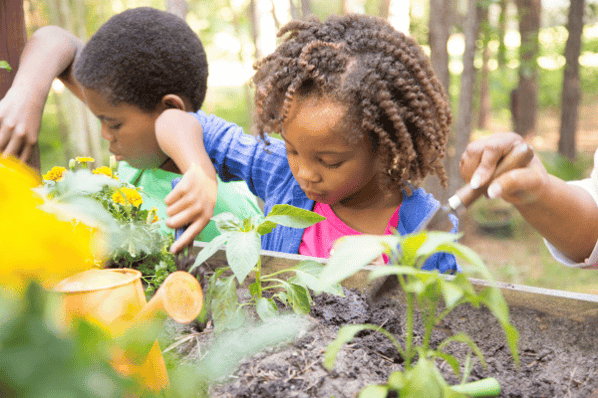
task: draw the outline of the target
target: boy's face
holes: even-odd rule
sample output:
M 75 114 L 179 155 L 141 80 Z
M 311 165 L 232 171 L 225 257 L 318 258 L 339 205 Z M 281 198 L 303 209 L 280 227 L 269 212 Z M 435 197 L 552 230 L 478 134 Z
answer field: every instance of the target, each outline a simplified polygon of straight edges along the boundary
M 149 113 L 134 105 L 124 103 L 114 106 L 108 101 L 106 97 L 93 90 L 83 88 L 83 95 L 90 110 L 101 121 L 101 136 L 110 142 L 109 151 L 115 155 L 117 161 L 126 160 L 131 166 L 141 169 L 147 169 L 159 167 L 167 160 L 167 156 L 160 150 L 155 134 L 155 121 L 164 109 L 160 104 L 155 110 Z
M 300 101 L 293 100 L 282 129 L 282 135 L 286 145 L 288 162 L 293 174 L 308 198 L 325 204 L 363 205 L 373 199 L 372 194 L 378 190 L 377 173 L 377 161 L 365 137 L 358 139 L 356 143 L 349 143 L 346 128 L 356 128 L 343 122 L 346 110 L 345 106 L 334 101 L 308 98 Z

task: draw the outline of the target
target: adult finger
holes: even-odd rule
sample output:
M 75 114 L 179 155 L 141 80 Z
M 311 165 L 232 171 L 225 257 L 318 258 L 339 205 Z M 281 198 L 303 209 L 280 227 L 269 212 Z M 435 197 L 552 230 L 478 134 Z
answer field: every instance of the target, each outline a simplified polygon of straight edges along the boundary
M 499 197 L 508 202 L 514 204 L 521 204 L 535 200 L 539 195 L 542 188 L 542 177 L 534 169 L 526 168 L 520 168 L 505 173 L 495 179 L 490 185 L 488 189 L 488 196 L 491 198 Z
M 20 157 L 21 150 L 24 144 L 24 136 L 20 135 L 14 133 L 3 152 L 4 157 L 11 155 L 16 157 Z

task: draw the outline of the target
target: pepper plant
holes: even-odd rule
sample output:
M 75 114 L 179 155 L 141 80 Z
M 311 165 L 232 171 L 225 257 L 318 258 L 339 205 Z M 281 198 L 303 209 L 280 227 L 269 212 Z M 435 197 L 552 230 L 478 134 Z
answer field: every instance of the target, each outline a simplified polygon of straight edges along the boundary
M 331 257 L 320 277 L 319 291 L 323 291 L 362 269 L 383 252 L 390 257 L 390 265 L 377 267 L 369 273 L 369 280 L 391 275 L 397 278 L 406 300 L 406 321 L 404 341 L 402 345 L 391 333 L 376 325 L 348 325 L 341 328 L 336 338 L 328 347 L 325 355 L 324 366 L 329 369 L 333 368 L 336 356 L 344 344 L 350 342 L 357 333 L 366 330 L 378 331 L 388 337 L 404 360 L 404 370 L 397 370 L 390 375 L 386 384 L 368 386 L 361 391 L 359 398 L 386 397 L 388 393 L 395 392 L 400 397 L 463 397 L 474 394 L 465 383 L 471 369 L 468 356 L 465 364 L 460 364 L 458 360 L 445 350 L 452 341 L 467 344 L 485 368 L 485 358 L 476 344 L 466 333 L 458 333 L 445 339 L 436 347 L 431 346 L 432 331 L 453 309 L 462 304 L 469 303 L 475 307 L 486 306 L 498 320 L 504 332 L 514 360 L 518 365 L 518 332 L 510 322 L 508 307 L 499 289 L 492 285 L 478 293 L 463 273 L 452 276 L 441 275 L 438 271 L 425 271 L 421 269 L 426 260 L 435 253 L 442 252 L 451 253 L 463 259 L 483 275 L 486 280 L 493 281 L 492 277 L 479 256 L 467 247 L 456 242 L 458 235 L 440 232 L 422 232 L 404 236 L 395 235 L 381 236 L 366 235 L 346 237 Z M 447 362 L 458 377 L 464 367 L 461 386 L 449 386 L 435 365 L 436 357 Z M 417 308 L 421 314 L 421 320 L 424 331 L 421 340 L 416 342 L 414 331 L 414 316 Z M 490 394 L 474 396 L 496 396 Z
M 301 261 L 293 267 L 263 275 L 260 256 L 261 244 L 261 236 L 271 232 L 278 224 L 294 228 L 305 228 L 325 218 L 313 212 L 285 204 L 274 206 L 266 217 L 257 215 L 241 220 L 232 213 L 220 213 L 212 218 L 221 234 L 215 238 L 200 251 L 189 271 L 191 272 L 209 258 L 224 244 L 228 266 L 217 269 L 210 279 L 208 290 L 204 299 L 204 308 L 210 308 L 216 331 L 229 328 L 234 329 L 244 320 L 243 306 L 255 305 L 258 316 L 263 320 L 273 317 L 279 313 L 275 298 L 290 306 L 295 313 L 302 314 L 309 313 L 311 306 L 311 297 L 308 289 L 317 289 L 318 279 L 324 268 L 324 264 L 311 260 Z M 255 281 L 248 286 L 251 298 L 248 302 L 240 304 L 237 297 L 237 285 L 242 284 L 252 270 L 255 275 Z M 332 283 L 323 290 L 333 294 L 343 295 L 341 285 Z M 286 280 L 280 275 L 289 273 L 295 274 Z M 229 268 L 233 275 L 227 276 L 223 275 Z M 273 294 L 265 296 L 265 291 L 273 291 Z

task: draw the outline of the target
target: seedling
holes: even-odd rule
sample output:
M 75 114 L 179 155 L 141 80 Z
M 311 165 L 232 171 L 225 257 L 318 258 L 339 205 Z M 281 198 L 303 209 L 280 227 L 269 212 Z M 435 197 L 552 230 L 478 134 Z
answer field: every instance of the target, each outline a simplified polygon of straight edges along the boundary
M 255 305 L 257 313 L 263 321 L 280 313 L 275 298 L 290 306 L 295 313 L 304 314 L 309 312 L 311 307 L 311 298 L 309 290 L 318 288 L 318 279 L 324 268 L 323 264 L 312 260 L 301 261 L 295 266 L 266 275 L 262 275 L 260 252 L 261 248 L 261 236 L 271 232 L 278 224 L 294 228 L 305 228 L 325 219 L 316 213 L 289 205 L 275 205 L 266 217 L 258 215 L 241 220 L 232 213 L 221 213 L 212 218 L 221 234 L 212 240 L 198 255 L 189 272 L 191 272 L 214 254 L 222 245 L 226 245 L 225 252 L 229 267 L 218 268 L 212 276 L 205 299 L 211 309 L 213 322 L 217 331 L 229 328 L 233 329 L 243 321 L 244 317 L 242 307 L 246 305 Z M 239 304 L 237 296 L 237 283 L 241 285 L 252 270 L 255 275 L 255 281 L 248 286 L 251 299 L 247 303 Z M 343 295 L 341 285 L 332 283 L 323 290 L 338 295 Z M 292 277 L 286 280 L 279 277 L 286 273 L 295 273 Z M 268 297 L 263 296 L 265 291 L 275 292 Z M 230 268 L 232 275 L 224 276 L 224 272 Z
M 377 236 L 366 235 L 346 237 L 332 256 L 321 276 L 318 291 L 322 291 L 357 272 L 383 252 L 389 256 L 391 264 L 374 269 L 369 275 L 370 280 L 395 274 L 406 299 L 406 312 L 405 341 L 403 345 L 389 332 L 377 325 L 348 325 L 341 328 L 335 340 L 328 346 L 325 356 L 324 366 L 329 369 L 333 368 L 336 356 L 344 344 L 350 342 L 357 333 L 366 330 L 380 332 L 389 338 L 404 360 L 404 371 L 397 370 L 390 375 L 386 384 L 368 386 L 359 394 L 361 398 L 385 397 L 388 392 L 397 392 L 399 397 L 463 397 L 474 394 L 465 383 L 471 369 L 469 355 L 463 367 L 462 384 L 458 386 L 449 386 L 436 367 L 434 359 L 439 358 L 449 364 L 458 377 L 461 373 L 461 365 L 456 358 L 444 350 L 453 342 L 466 343 L 485 368 L 485 361 L 481 351 L 473 340 L 463 332 L 444 339 L 437 347 L 430 347 L 432 331 L 451 311 L 461 304 L 468 303 L 478 308 L 482 305 L 486 306 L 499 321 L 516 364 L 518 364 L 518 353 L 517 349 L 518 333 L 509 320 L 509 310 L 500 290 L 493 285 L 478 293 L 463 273 L 452 276 L 444 276 L 435 271 L 425 271 L 421 269 L 426 260 L 436 253 L 451 253 L 463 259 L 483 275 L 488 281 L 492 281 L 492 277 L 479 256 L 468 248 L 456 242 L 456 234 L 437 232 L 423 232 L 402 237 L 397 235 Z M 418 345 L 414 338 L 414 313 L 416 305 L 420 312 L 424 333 Z M 481 396 L 498 396 L 495 380 L 487 380 L 491 389 Z

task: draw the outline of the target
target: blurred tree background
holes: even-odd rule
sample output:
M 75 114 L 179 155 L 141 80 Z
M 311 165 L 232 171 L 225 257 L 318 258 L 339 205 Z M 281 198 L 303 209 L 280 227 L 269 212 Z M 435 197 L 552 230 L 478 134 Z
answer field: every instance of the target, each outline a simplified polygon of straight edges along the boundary
M 424 187 L 442 202 L 463 183 L 458 173 L 458 159 L 469 141 L 492 132 L 513 130 L 526 137 L 543 159 L 549 172 L 567 180 L 586 177 L 591 169 L 593 153 L 598 144 L 598 0 L 223 0 L 110 0 L 99 2 L 87 0 L 23 0 L 27 36 L 43 25 L 54 24 L 64 27 L 85 41 L 111 16 L 131 7 L 148 6 L 171 11 L 184 18 L 205 44 L 210 68 L 207 97 L 202 110 L 234 122 L 250 132 L 253 93 L 248 81 L 253 74 L 252 65 L 255 60 L 270 53 L 277 44 L 276 31 L 290 19 L 303 19 L 313 15 L 323 19 L 332 14 L 365 13 L 386 18 L 398 29 L 415 37 L 430 56 L 433 67 L 450 96 L 454 117 L 453 130 L 446 163 L 450 184 L 447 190 L 441 189 L 436 178 L 425 180 Z M 72 156 L 92 156 L 97 159 L 96 165 L 108 163 L 107 145 L 99 137 L 99 122 L 56 80 L 44 112 L 40 137 L 41 171 L 45 172 L 54 165 L 65 165 Z M 502 279 L 513 282 L 534 284 L 533 278 L 521 279 L 520 272 Z M 586 282 L 598 292 L 598 279 Z M 545 252 L 539 262 L 548 262 Z

